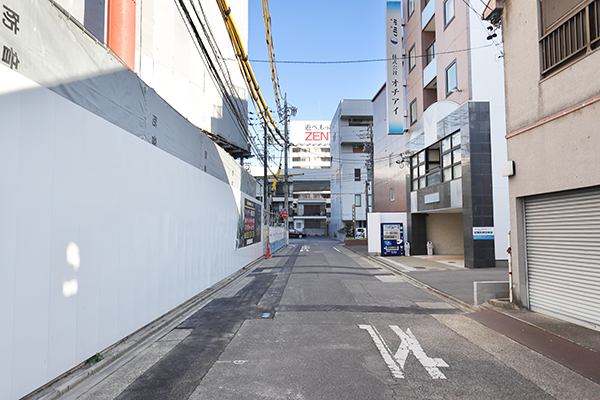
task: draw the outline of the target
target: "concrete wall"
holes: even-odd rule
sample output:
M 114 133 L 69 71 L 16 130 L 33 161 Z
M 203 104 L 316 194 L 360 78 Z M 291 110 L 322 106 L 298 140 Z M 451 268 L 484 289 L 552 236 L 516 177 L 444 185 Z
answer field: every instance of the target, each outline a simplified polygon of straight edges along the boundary
M 0 98 L 0 118 L 4 127 L 0 131 L 0 293 L 0 398 L 11 399 L 23 396 L 128 335 L 259 257 L 263 249 L 262 243 L 236 249 L 239 206 L 243 195 L 239 190 L 182 161 L 8 69 L 0 65 L 0 80 L 4 88 L 10 83 L 15 91 Z M 68 247 L 79 253 L 80 265 L 66 258 Z
M 594 52 L 545 77 L 541 77 L 539 38 L 540 32 L 538 3 L 533 1 L 520 2 L 508 1 L 503 12 L 503 27 L 507 125 L 508 138 L 507 143 L 508 159 L 514 161 L 515 174 L 509 178 L 510 194 L 511 242 L 516 302 L 527 306 L 527 282 L 523 212 L 524 199 L 528 196 L 600 185 L 600 176 L 597 172 L 600 167 L 598 124 L 600 104 L 592 101 L 600 92 L 600 82 L 597 78 L 597 69 L 600 53 Z M 576 107 L 589 101 L 585 106 Z

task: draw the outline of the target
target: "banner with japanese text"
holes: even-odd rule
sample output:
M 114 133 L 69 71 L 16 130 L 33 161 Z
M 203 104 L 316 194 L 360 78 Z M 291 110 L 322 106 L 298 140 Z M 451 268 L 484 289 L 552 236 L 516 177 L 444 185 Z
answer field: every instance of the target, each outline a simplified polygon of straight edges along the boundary
M 387 112 L 388 134 L 404 134 L 404 90 L 402 82 L 403 78 L 402 48 L 403 46 L 401 30 L 401 17 L 402 15 L 401 2 L 397 1 L 391 2 L 386 2 L 386 39 L 387 79 L 386 83 L 387 99 Z

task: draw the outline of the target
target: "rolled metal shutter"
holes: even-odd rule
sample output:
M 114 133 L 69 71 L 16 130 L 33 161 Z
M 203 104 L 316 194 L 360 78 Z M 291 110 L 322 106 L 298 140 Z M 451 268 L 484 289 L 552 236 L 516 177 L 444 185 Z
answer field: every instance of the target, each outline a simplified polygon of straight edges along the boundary
M 581 190 L 532 197 L 525 200 L 526 249 L 530 310 L 548 313 L 565 319 L 579 321 L 600 327 L 600 188 Z

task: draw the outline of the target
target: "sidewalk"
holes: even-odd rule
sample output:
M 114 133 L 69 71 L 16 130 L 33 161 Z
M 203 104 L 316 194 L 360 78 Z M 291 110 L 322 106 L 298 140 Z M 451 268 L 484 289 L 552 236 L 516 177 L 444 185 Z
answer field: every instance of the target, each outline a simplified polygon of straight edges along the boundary
M 439 294 L 473 311 L 474 318 L 485 324 L 485 311 L 492 310 L 526 324 L 518 328 L 521 332 L 527 330 L 528 326 L 533 327 L 600 354 L 600 332 L 591 329 L 542 314 L 525 310 L 515 309 L 506 302 L 495 302 L 482 304 L 478 307 L 474 306 L 473 282 L 480 281 L 508 281 L 508 268 L 493 268 L 471 269 L 461 267 L 461 260 L 450 257 L 435 261 L 430 257 L 413 256 L 409 257 L 391 257 L 369 256 L 367 246 L 359 245 L 345 247 L 388 267 L 412 282 Z M 600 369 L 600 364 L 595 368 Z

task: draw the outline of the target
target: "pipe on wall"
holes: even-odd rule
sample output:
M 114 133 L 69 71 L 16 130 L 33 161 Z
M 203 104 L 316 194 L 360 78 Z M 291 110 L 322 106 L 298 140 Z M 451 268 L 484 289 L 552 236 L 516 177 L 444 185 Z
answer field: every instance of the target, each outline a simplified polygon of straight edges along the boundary
M 133 71 L 135 67 L 135 48 L 136 26 L 136 0 L 108 0 L 107 41 L 108 46 L 114 54 L 118 57 Z

